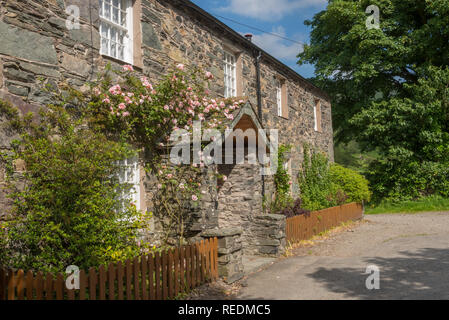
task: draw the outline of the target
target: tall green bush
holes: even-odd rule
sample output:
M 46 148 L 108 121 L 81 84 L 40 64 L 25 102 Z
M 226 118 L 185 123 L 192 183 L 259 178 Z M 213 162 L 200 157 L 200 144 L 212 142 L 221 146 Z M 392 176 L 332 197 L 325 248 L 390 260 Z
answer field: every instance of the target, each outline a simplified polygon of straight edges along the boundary
M 336 192 L 335 185 L 331 183 L 328 157 L 323 153 L 317 152 L 314 150 L 311 151 L 309 146 L 305 145 L 304 148 L 304 159 L 298 177 L 298 184 L 300 191 L 300 195 L 303 203 L 303 207 L 309 210 L 318 210 L 336 205 L 336 203 L 332 197 Z
M 302 208 L 310 210 L 318 210 L 351 202 L 369 201 L 371 194 L 368 185 L 368 181 L 361 175 L 353 170 L 341 166 L 336 164 L 331 164 L 327 156 L 323 153 L 312 150 L 306 145 L 304 148 L 304 160 L 298 178 L 298 183 L 300 190 L 300 195 L 302 202 Z
M 282 210 L 293 202 L 291 194 L 291 178 L 284 166 L 287 161 L 287 154 L 291 149 L 291 145 L 280 145 L 278 149 L 278 165 L 277 170 L 274 176 L 275 192 L 275 200 L 271 204 L 271 212 L 276 213 Z
M 347 198 L 346 202 L 355 202 L 370 201 L 371 197 L 371 192 L 369 188 L 369 184 L 367 179 L 360 174 L 353 170 L 344 167 L 338 164 L 332 164 L 330 167 L 330 179 L 334 185 L 335 184 L 337 189 L 343 191 Z
M 131 203 L 126 203 L 123 210 L 119 196 L 122 192 L 131 189 L 129 185 L 120 184 L 117 177 L 120 169 L 118 161 L 132 156 L 134 152 L 127 144 L 110 140 L 102 133 L 93 130 L 84 125 L 83 118 L 77 118 L 62 107 L 50 105 L 48 110 L 40 112 L 39 123 L 24 121 L 21 138 L 13 143 L 13 152 L 3 155 L 3 160 L 10 164 L 24 166 L 26 170 L 20 174 L 16 172 L 8 176 L 9 191 L 13 204 L 10 219 L 6 225 L 7 234 L 6 241 L 7 252 L 3 258 L 4 262 L 10 267 L 55 272 L 63 271 L 68 265 L 76 265 L 82 269 L 135 256 L 141 251 L 138 245 L 139 229 L 143 227 L 144 218 Z

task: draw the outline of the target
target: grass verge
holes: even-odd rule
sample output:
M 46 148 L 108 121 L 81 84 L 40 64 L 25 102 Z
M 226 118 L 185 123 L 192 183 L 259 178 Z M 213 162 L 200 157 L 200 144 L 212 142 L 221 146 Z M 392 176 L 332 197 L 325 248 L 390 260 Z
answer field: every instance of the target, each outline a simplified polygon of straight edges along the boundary
M 428 197 L 413 201 L 391 202 L 386 201 L 374 207 L 366 206 L 365 211 L 366 214 L 373 214 L 396 213 L 417 213 L 421 212 L 442 211 L 449 211 L 449 198 L 445 198 L 439 197 L 433 196 L 435 197 Z

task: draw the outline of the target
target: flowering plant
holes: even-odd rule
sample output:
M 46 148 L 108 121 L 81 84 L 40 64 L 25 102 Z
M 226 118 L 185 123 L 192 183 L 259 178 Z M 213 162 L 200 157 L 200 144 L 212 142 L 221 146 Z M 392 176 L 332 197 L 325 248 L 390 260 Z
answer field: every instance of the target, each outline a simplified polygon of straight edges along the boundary
M 107 77 L 93 89 L 94 100 L 89 104 L 91 113 L 95 116 L 97 123 L 114 131 L 121 136 L 127 138 L 130 142 L 151 152 L 159 146 L 167 142 L 172 131 L 178 129 L 192 131 L 194 121 L 202 121 L 202 129 L 222 129 L 226 127 L 226 120 L 234 120 L 234 111 L 242 104 L 244 100 L 228 99 L 218 100 L 209 97 L 210 92 L 206 89 L 206 85 L 214 76 L 209 72 L 203 72 L 197 68 L 187 68 L 182 64 L 178 64 L 158 85 L 154 86 L 147 77 L 140 76 L 133 70 L 132 66 L 124 66 L 122 71 L 115 71 L 123 81 L 114 84 L 111 77 Z
M 182 240 L 185 233 L 185 225 L 191 217 L 191 207 L 198 207 L 201 198 L 207 191 L 203 189 L 204 158 L 200 154 L 200 164 L 178 165 L 163 162 L 160 154 L 169 153 L 168 141 L 173 130 L 182 129 L 192 136 L 194 121 L 201 121 L 201 130 L 213 129 L 222 130 L 227 128 L 227 124 L 234 119 L 234 113 L 245 101 L 234 99 L 214 99 L 207 88 L 209 81 L 214 78 L 212 73 L 203 71 L 198 68 L 188 68 L 182 64 L 177 64 L 164 78 L 155 85 L 146 77 L 135 72 L 132 66 L 126 65 L 119 71 L 113 71 L 109 68 L 101 80 L 93 85 L 88 111 L 91 116 L 92 124 L 102 130 L 106 130 L 116 139 L 122 139 L 138 147 L 146 155 L 145 164 L 147 171 L 156 177 L 154 196 L 154 216 L 160 216 L 164 231 L 164 243 L 174 234 Z M 119 80 L 113 80 L 111 73 Z

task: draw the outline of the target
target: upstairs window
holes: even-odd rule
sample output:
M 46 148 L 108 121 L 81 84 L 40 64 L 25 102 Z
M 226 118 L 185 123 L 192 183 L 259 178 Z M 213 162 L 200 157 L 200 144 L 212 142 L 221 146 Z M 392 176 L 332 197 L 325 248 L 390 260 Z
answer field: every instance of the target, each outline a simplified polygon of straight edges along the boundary
M 276 92 L 277 100 L 277 113 L 280 118 L 283 114 L 282 105 L 282 86 L 280 82 L 281 81 L 277 81 L 277 88 L 276 86 L 277 94 Z
M 224 92 L 225 98 L 235 97 L 237 94 L 236 68 L 236 56 L 233 54 L 226 51 L 224 53 L 224 74 L 225 94 Z
M 318 100 L 315 101 L 314 112 L 314 129 L 316 132 L 320 132 L 322 131 L 321 122 L 321 102 Z
M 128 63 L 133 65 L 133 15 L 132 0 L 99 0 L 100 30 L 101 40 L 100 53 Z
M 137 210 L 141 209 L 140 201 L 141 197 L 140 184 L 140 173 L 139 162 L 137 157 L 129 159 L 127 159 L 119 162 L 119 165 L 121 168 L 119 175 L 119 184 L 125 184 L 131 188 L 128 192 L 124 192 L 120 195 L 120 199 L 123 205 L 127 202 L 131 202 L 136 206 Z
M 279 79 L 277 80 L 276 81 L 276 99 L 277 115 L 286 119 L 288 119 L 288 113 L 287 92 L 287 87 L 285 81 L 285 79 Z

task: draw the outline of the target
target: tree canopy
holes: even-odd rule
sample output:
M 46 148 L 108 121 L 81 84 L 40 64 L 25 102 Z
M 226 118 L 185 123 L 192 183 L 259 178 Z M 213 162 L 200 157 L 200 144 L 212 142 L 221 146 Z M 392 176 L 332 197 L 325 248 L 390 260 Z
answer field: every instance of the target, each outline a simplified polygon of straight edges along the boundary
M 445 0 L 330 0 L 327 8 L 305 24 L 311 26 L 311 41 L 298 56 L 298 64 L 313 63 L 316 68 L 316 78 L 312 80 L 329 93 L 333 101 L 333 118 L 337 142 L 357 141 L 364 150 L 377 150 L 383 158 L 373 163 L 370 173 L 376 190 L 381 197 L 397 197 L 399 193 L 406 197 L 416 197 L 430 193 L 442 193 L 441 186 L 429 185 L 430 176 L 448 180 L 447 171 L 434 169 L 447 166 L 449 159 L 449 2 Z M 365 9 L 372 4 L 380 8 L 380 28 L 368 28 L 366 22 L 370 15 Z M 424 167 L 432 167 L 432 173 L 416 173 Z M 410 180 L 399 182 L 405 174 Z M 405 191 L 410 184 L 414 185 L 413 189 Z

